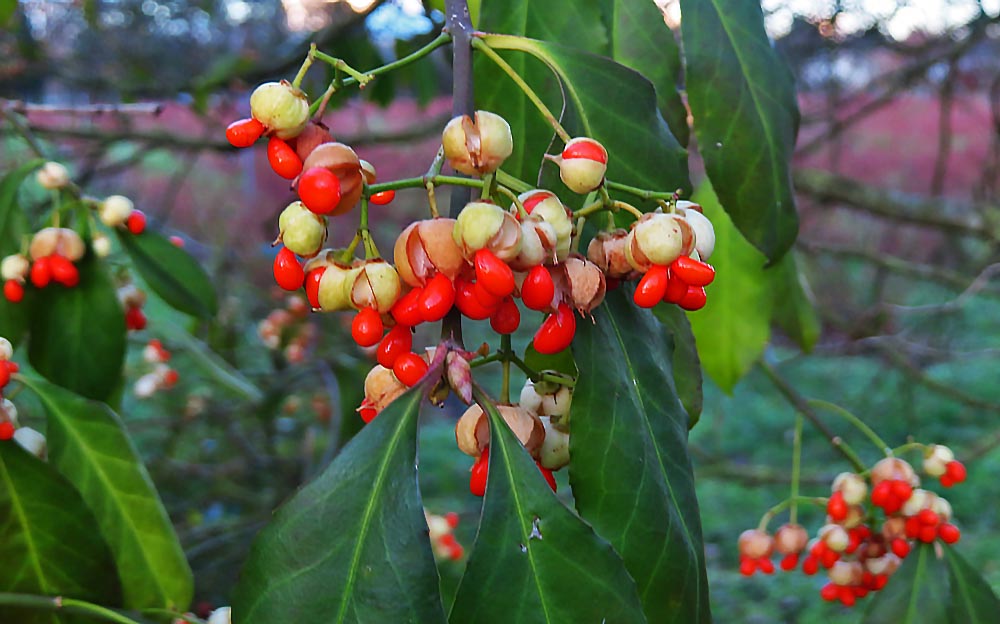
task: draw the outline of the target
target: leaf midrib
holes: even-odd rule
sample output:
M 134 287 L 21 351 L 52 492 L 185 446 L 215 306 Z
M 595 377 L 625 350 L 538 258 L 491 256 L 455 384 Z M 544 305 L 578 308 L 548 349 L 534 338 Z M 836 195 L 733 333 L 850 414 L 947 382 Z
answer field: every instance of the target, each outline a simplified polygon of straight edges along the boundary
M 10 496 L 12 507 L 22 528 L 22 533 L 25 537 L 26 546 L 28 547 L 30 563 L 34 569 L 40 584 L 40 588 L 43 593 L 47 593 L 51 591 L 49 582 L 41 566 L 41 562 L 37 555 L 37 549 L 24 508 L 21 504 L 13 481 L 10 477 L 6 464 L 0 456 L 0 475 Z
M 31 386 L 35 393 L 52 413 L 60 415 L 58 420 L 62 421 L 64 430 L 77 446 L 79 452 L 89 459 L 95 473 L 107 492 L 112 493 L 112 498 L 118 504 L 111 509 L 117 510 L 116 516 L 122 521 L 123 528 L 130 529 L 127 534 L 132 537 L 131 541 L 138 546 L 137 551 L 144 567 L 153 573 L 145 575 L 147 583 L 151 580 L 157 591 L 159 599 L 165 604 L 169 604 L 171 600 L 169 593 L 161 580 L 161 575 L 156 573 L 157 568 L 153 564 L 145 546 L 145 540 L 139 538 L 140 532 L 129 514 L 122 512 L 124 505 L 118 489 L 113 487 L 103 469 L 102 465 L 81 438 L 78 431 L 67 424 L 68 417 L 43 393 L 38 392 L 37 388 Z M 113 547 L 113 541 L 108 543 Z

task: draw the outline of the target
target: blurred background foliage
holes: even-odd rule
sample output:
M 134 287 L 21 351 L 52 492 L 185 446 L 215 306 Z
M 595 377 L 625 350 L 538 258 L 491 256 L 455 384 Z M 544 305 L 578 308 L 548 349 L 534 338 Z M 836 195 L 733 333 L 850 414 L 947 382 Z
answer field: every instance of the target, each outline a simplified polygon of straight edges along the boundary
M 92 194 L 126 193 L 167 233 L 180 235 L 213 276 L 222 299 L 221 313 L 211 323 L 195 326 L 151 296 L 149 330 L 130 339 L 129 384 L 146 372 L 140 349 L 154 336 L 171 348 L 181 380 L 176 388 L 141 400 L 126 386 L 122 410 L 177 526 L 196 574 L 199 601 L 224 605 L 249 544 L 274 507 L 324 465 L 362 423 L 355 413 L 364 373 L 373 362 L 350 342 L 342 316 L 297 315 L 302 302 L 291 302 L 272 285 L 270 267 L 276 216 L 292 195 L 269 171 L 263 149 L 234 152 L 223 139 L 224 125 L 246 114 L 248 91 L 260 81 L 292 76 L 311 43 L 361 69 L 379 66 L 426 42 L 441 27 L 441 13 L 417 0 L 164 1 L 150 0 L 0 1 L 0 171 L 30 156 L 25 133 L 48 155 L 70 165 L 74 178 Z M 795 176 L 802 225 L 795 253 L 812 292 L 823 330 L 812 352 L 804 355 L 777 331 L 762 355 L 805 397 L 833 400 L 860 415 L 893 444 L 913 439 L 950 444 L 969 467 L 969 483 L 950 494 L 967 556 L 1000 590 L 1000 541 L 995 500 L 1000 500 L 1000 384 L 1000 260 L 998 256 L 1000 160 L 1000 0 L 763 0 L 768 29 L 797 78 L 802 112 Z M 728 395 L 706 378 L 703 416 L 691 434 L 715 612 L 738 622 L 853 622 L 857 615 L 817 599 L 821 580 L 796 574 L 746 580 L 737 573 L 736 536 L 787 493 L 794 411 L 768 378 L 755 369 Z M 448 116 L 449 58 L 438 51 L 423 62 L 375 81 L 359 96 L 339 96 L 326 120 L 334 135 L 378 167 L 380 181 L 424 173 Z M 480 501 L 467 493 L 468 460 L 455 449 L 451 429 L 458 405 L 426 414 L 421 445 L 421 484 L 429 510 L 460 512 L 459 540 L 470 544 Z M 820 433 L 807 429 L 803 492 L 823 494 L 843 463 Z M 387 250 L 402 224 L 427 211 L 422 193 L 407 191 L 387 208 L 373 211 L 376 240 Z M 840 421 L 826 422 L 871 461 L 877 451 Z M 444 562 L 441 583 L 448 589 L 458 581 L 461 563 Z M 672 27 L 682 19 L 676 0 L 657 0 Z M 317 90 L 331 78 L 314 69 L 303 86 Z M 334 225 L 333 244 L 347 243 L 354 231 Z M 24 202 L 36 206 L 43 197 L 27 187 Z

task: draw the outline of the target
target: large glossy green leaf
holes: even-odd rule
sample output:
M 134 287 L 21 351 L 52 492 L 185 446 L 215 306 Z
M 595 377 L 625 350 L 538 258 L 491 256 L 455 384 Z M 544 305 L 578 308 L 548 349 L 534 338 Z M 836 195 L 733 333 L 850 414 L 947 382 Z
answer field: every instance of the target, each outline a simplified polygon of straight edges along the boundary
M 110 547 L 121 578 L 124 605 L 129 608 L 172 608 L 183 610 L 189 606 L 193 592 L 193 577 L 172 525 L 138 453 L 118 416 L 105 404 L 85 399 L 63 388 L 38 378 L 24 377 L 22 382 L 40 398 L 48 416 L 47 427 L 50 461 L 78 490 L 96 518 L 100 533 Z
M 798 130 L 799 116 L 791 73 L 773 49 L 764 30 L 762 11 L 759 3 L 742 0 L 681 0 L 683 39 L 688 100 L 693 115 L 695 132 L 708 175 L 733 221 L 746 238 L 773 262 L 780 258 L 791 246 L 796 238 L 798 225 L 790 174 L 790 163 Z
M 671 362 L 673 377 L 678 395 L 689 417 L 688 428 L 693 428 L 700 418 L 703 406 L 702 371 L 694 335 L 687 315 L 679 307 L 671 305 L 659 305 L 653 309 L 654 314 L 667 330 L 672 346 L 673 357 Z
M 482 40 L 495 49 L 517 51 L 506 57 L 555 112 L 564 109 L 563 124 L 570 134 L 590 136 L 603 143 L 609 152 L 608 177 L 616 181 L 645 188 L 665 189 L 688 188 L 686 152 L 673 136 L 658 109 L 656 94 L 650 82 L 634 71 L 607 58 L 545 41 L 505 35 L 485 35 Z M 515 153 L 504 165 L 504 169 L 529 181 L 537 180 L 542 156 L 549 148 L 552 132 L 511 80 L 491 66 L 487 58 L 477 61 L 477 102 L 480 107 L 497 112 L 507 118 L 520 142 L 515 145 Z M 548 164 L 546 179 L 563 198 L 574 196 L 558 182 L 557 167 Z
M 579 323 L 573 346 L 581 372 L 574 395 L 570 443 L 570 478 L 578 512 L 619 552 L 638 587 L 648 621 L 691 624 L 711 621 L 700 520 L 687 444 L 688 417 L 677 396 L 670 364 L 672 357 L 670 340 L 650 312 L 632 305 L 630 288 L 624 287 L 610 293 L 594 314 L 596 323 Z
M 23 164 L 5 175 L 0 184 L 0 258 L 19 252 L 22 244 L 22 238 L 29 230 L 28 221 L 17 201 L 18 190 L 25 178 L 42 164 L 44 160 L 34 160 Z M 12 304 L 4 297 L 0 296 L 0 335 L 17 345 L 27 328 L 28 314 L 28 301 L 23 301 L 19 304 Z
M 682 145 L 687 145 L 689 139 L 688 114 L 677 88 L 682 72 L 680 50 L 673 33 L 667 26 L 660 10 L 652 0 L 599 0 L 605 11 L 605 17 L 611 36 L 609 56 L 618 62 L 643 74 L 656 88 L 659 107 L 673 134 Z
M 951 624 L 990 624 L 997 621 L 1000 616 L 1000 600 L 982 574 L 970 565 L 955 548 L 950 546 L 944 548 L 945 560 L 948 570 L 951 597 L 950 604 Z
M 491 436 L 487 489 L 475 544 L 449 617 L 453 624 L 478 624 L 598 622 L 636 624 L 645 622 L 635 586 L 621 560 L 608 543 L 558 501 L 545 482 L 533 461 L 486 396 L 477 389 L 477 399 L 490 416 Z
M 147 231 L 137 236 L 125 231 L 117 231 L 122 247 L 126 250 L 146 284 L 169 305 L 182 312 L 201 318 L 209 318 L 217 312 L 217 299 L 212 281 L 197 261 L 185 251 L 155 232 Z
M 770 276 L 774 271 L 764 269 L 766 258 L 743 238 L 719 203 L 710 184 L 704 183 L 692 198 L 703 207 L 704 213 L 713 223 L 716 235 L 715 251 L 710 259 L 716 270 L 716 279 L 707 288 L 707 305 L 702 309 L 689 315 L 704 370 L 712 380 L 727 392 L 747 373 L 763 352 L 769 340 L 772 311 L 776 304 Z
M 28 357 L 33 367 L 48 379 L 85 397 L 98 400 L 108 399 L 119 383 L 125 352 L 125 333 L 124 314 L 118 301 L 115 287 L 100 261 L 91 253 L 78 264 L 80 284 L 72 289 L 53 284 L 35 293 L 29 323 L 30 336 Z
M 93 516 L 76 490 L 49 465 L 33 456 L 16 444 L 0 441 L 0 562 L 0 591 L 5 592 L 64 596 L 106 604 L 116 604 L 119 598 L 117 575 L 106 544 L 96 537 L 97 527 Z M 59 624 L 70 620 L 45 612 L 16 611 L 0 607 L 0 621 L 24 624 Z
M 904 562 L 883 589 L 876 593 L 863 618 L 863 624 L 949 624 L 949 599 L 948 572 L 944 562 L 936 556 L 934 545 L 921 543 L 907 557 Z M 969 624 L 970 620 L 962 623 Z
M 818 340 L 821 332 L 821 323 L 816 309 L 813 295 L 805 276 L 799 268 L 799 259 L 795 253 L 788 253 L 774 269 L 771 282 L 775 284 L 775 303 L 773 313 L 773 322 L 782 329 L 788 337 L 795 341 L 803 351 L 810 352 Z
M 279 622 L 330 623 L 444 622 L 437 575 L 417 483 L 416 454 L 418 414 L 423 395 L 415 389 L 401 396 L 351 440 L 322 474 L 283 505 L 257 537 L 233 597 L 233 621 L 237 624 L 274 624 Z

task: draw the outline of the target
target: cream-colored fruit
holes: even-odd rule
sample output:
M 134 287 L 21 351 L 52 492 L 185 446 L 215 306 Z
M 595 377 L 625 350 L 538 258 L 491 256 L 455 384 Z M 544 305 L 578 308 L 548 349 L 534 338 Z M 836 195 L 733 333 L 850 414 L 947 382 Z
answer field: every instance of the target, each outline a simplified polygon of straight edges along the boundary
M 36 430 L 29 427 L 22 427 L 15 430 L 13 438 L 19 445 L 33 455 L 39 458 L 44 459 L 47 453 L 47 445 L 45 436 Z
M 860 584 L 862 579 L 863 571 L 863 567 L 861 563 L 856 561 L 851 562 L 843 561 L 837 561 L 828 571 L 828 577 L 833 584 L 843 586 L 851 586 Z
M 16 427 L 18 426 L 18 411 L 15 405 L 8 399 L 4 398 L 0 400 L 0 422 L 9 422 Z
M 955 460 L 953 451 L 949 447 L 935 444 L 928 447 L 926 450 L 923 461 L 923 468 L 926 473 L 933 477 L 939 477 L 945 474 L 947 470 L 947 464 Z
M 881 460 L 873 466 L 870 477 L 873 488 L 885 480 L 901 480 L 908 483 L 915 488 L 919 485 L 919 479 L 910 464 L 904 460 L 893 457 L 889 457 Z
M 56 190 L 64 188 L 69 182 L 69 176 L 67 168 L 59 162 L 49 161 L 42 166 L 36 173 L 36 180 L 43 188 L 51 190 Z
M 770 557 L 773 551 L 774 542 L 772 537 L 764 531 L 757 529 L 748 529 L 741 533 L 738 540 L 738 549 L 741 556 L 753 559 L 758 559 Z
M 694 249 L 694 234 L 689 224 L 681 216 L 656 212 L 646 214 L 633 224 L 625 245 L 625 256 L 630 265 L 638 271 L 645 272 L 653 265 L 668 266 L 681 255 L 688 255 Z
M 207 624 L 232 624 L 231 619 L 231 608 L 227 606 L 217 609 L 210 614 Z
M 387 313 L 398 299 L 401 291 L 401 286 L 399 277 L 395 267 L 383 260 L 372 260 L 365 263 L 354 277 L 353 282 L 345 283 L 351 304 L 356 310 L 368 307 L 373 308 L 380 314 Z
M 521 228 L 515 217 L 494 204 L 478 201 L 467 204 L 459 214 L 453 230 L 453 240 L 459 247 L 467 260 L 471 259 L 479 249 L 489 249 L 500 261 L 508 262 L 517 257 L 521 246 Z
M 470 456 L 477 457 L 482 454 L 484 448 L 489 445 L 490 438 L 488 418 L 480 406 L 471 405 L 456 424 L 456 441 L 460 450 Z M 538 417 L 519 406 L 505 405 L 498 405 L 497 408 L 511 430 L 532 456 L 536 455 L 543 442 L 545 434 L 544 427 Z
M 774 538 L 775 549 L 782 554 L 797 554 L 803 551 L 808 541 L 808 534 L 805 528 L 800 525 L 790 523 L 781 526 L 775 533 Z
M 836 552 L 843 552 L 849 544 L 849 537 L 847 532 L 842 526 L 835 524 L 827 524 L 821 528 L 818 534 L 819 538 L 832 550 Z
M 86 250 L 85 244 L 79 234 L 72 229 L 64 228 L 47 227 L 40 230 L 34 235 L 29 246 L 29 255 L 34 260 L 54 254 L 58 254 L 73 262 L 81 259 Z
M 695 248 L 699 255 L 700 261 L 707 262 L 714 251 L 716 241 L 714 227 L 709 219 L 702 212 L 692 207 L 697 205 L 690 202 L 682 201 L 677 201 L 677 207 L 694 232 L 695 240 Z
M 365 396 L 376 413 L 380 412 L 408 388 L 397 379 L 391 370 L 377 364 L 367 375 L 364 384 Z
M 520 194 L 517 199 L 527 206 L 531 206 L 530 211 L 531 216 L 541 219 L 552 226 L 556 236 L 555 248 L 556 252 L 556 260 L 561 262 L 569 255 L 574 226 L 571 214 L 554 193 L 543 190 L 532 190 Z M 544 198 L 540 200 L 536 199 L 540 194 Z M 511 208 L 516 213 L 516 206 Z
M 318 291 L 318 301 L 321 311 L 328 312 L 352 309 L 350 297 L 351 288 L 357 277 L 361 272 L 361 268 L 353 268 L 335 263 L 328 265 L 320 280 Z
M 413 287 L 423 287 L 430 278 L 439 273 L 452 280 L 468 265 L 453 235 L 456 225 L 456 219 L 436 218 L 412 223 L 397 238 L 394 248 L 394 261 L 401 280 Z
M 123 225 L 134 210 L 134 204 L 129 198 L 121 195 L 113 195 L 104 199 L 98 207 L 98 215 L 102 223 L 110 227 L 115 227 Z
M 540 419 L 543 425 L 545 435 L 539 453 L 539 461 L 542 466 L 550 470 L 559 470 L 570 462 L 569 434 L 555 428 L 550 421 L 549 417 L 542 416 Z
M 309 120 L 309 103 L 304 93 L 284 80 L 280 82 L 270 82 L 262 84 L 255 89 L 251 95 L 250 102 L 251 115 L 265 126 L 269 132 L 282 139 L 290 139 L 300 135 Z
M 308 210 L 302 202 L 297 201 L 288 205 L 279 216 L 279 240 L 291 251 L 302 257 L 311 257 L 319 251 L 327 236 L 327 223 L 325 217 L 316 214 Z
M 867 493 L 867 484 L 864 478 L 857 474 L 845 472 L 837 475 L 833 482 L 832 489 L 833 492 L 841 491 L 844 501 L 849 505 L 857 505 L 863 502 Z
M 28 274 L 30 267 L 30 262 L 23 254 L 13 254 L 3 258 L 2 262 L 0 262 L 0 274 L 4 281 L 12 280 L 23 283 Z
M 466 115 L 453 118 L 446 126 L 442 135 L 442 144 L 445 156 L 449 163 L 455 170 L 470 176 L 479 176 L 496 171 L 511 154 L 513 149 L 513 139 L 509 124 L 500 116 L 487 111 L 476 111 L 473 119 Z

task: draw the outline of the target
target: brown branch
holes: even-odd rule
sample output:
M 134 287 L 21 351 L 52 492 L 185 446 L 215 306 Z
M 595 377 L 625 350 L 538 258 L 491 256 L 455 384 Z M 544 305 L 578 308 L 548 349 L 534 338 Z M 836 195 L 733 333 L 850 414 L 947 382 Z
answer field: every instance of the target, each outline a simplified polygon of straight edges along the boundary
M 801 169 L 793 172 L 793 180 L 797 191 L 818 200 L 843 204 L 846 208 L 858 210 L 898 222 L 933 228 L 947 233 L 992 240 L 1000 236 L 1000 206 L 977 203 L 932 199 L 897 191 L 878 188 L 847 177 L 815 169 Z
M 19 100 L 12 100 L 0 99 L 0 109 L 26 116 L 34 114 L 51 114 L 81 116 L 123 115 L 146 115 L 157 116 L 161 114 L 165 108 L 163 103 L 132 103 L 110 104 L 78 105 L 69 106 L 32 103 Z

